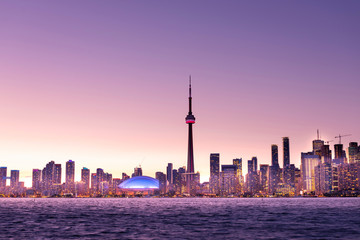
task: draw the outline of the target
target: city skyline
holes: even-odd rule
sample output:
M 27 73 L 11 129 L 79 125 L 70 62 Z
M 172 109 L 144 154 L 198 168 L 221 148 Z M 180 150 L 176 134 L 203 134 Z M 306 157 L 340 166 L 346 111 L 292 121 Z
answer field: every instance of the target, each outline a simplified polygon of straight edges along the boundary
M 201 172 L 201 182 L 209 180 L 209 153 L 220 153 L 222 164 L 231 164 L 233 159 L 242 158 L 245 163 L 255 155 L 259 164 L 271 164 L 271 144 L 278 144 L 278 165 L 283 166 L 282 137 L 290 137 L 290 163 L 300 166 L 302 153 L 311 149 L 312 140 L 316 139 L 316 130 L 320 129 L 322 140 L 333 140 L 330 147 L 339 140 L 334 137 L 340 134 L 352 134 L 341 140 L 346 148 L 353 141 L 358 142 L 360 138 L 356 105 L 359 101 L 358 65 L 360 61 L 358 19 L 356 10 L 360 4 L 354 0 L 341 3 L 330 1 L 315 4 L 278 2 L 258 4 L 230 1 L 221 7 L 215 2 L 209 2 L 204 9 L 203 4 L 186 2 L 181 4 L 162 2 L 161 7 L 146 3 L 113 2 L 112 6 L 93 2 L 84 8 L 81 2 L 71 4 L 72 9 L 56 3 L 19 1 L 2 3 L 0 25 L 4 30 L 0 39 L 1 88 L 0 92 L 1 110 L 0 166 L 20 171 L 20 180 L 30 186 L 33 167 L 41 169 L 52 160 L 63 165 L 63 181 L 65 164 L 70 158 L 76 162 L 75 181 L 80 181 L 80 168 L 86 167 L 93 171 L 99 167 L 119 178 L 122 172 L 131 173 L 136 166 L 141 165 L 145 175 L 153 176 L 159 170 L 165 172 L 166 164 L 172 162 L 176 168 L 187 165 L 187 132 L 183 122 L 183 115 L 187 108 L 187 75 L 192 74 L 196 102 L 193 107 L 197 118 L 197 124 L 194 130 L 195 170 Z M 243 171 L 248 172 L 246 163 Z

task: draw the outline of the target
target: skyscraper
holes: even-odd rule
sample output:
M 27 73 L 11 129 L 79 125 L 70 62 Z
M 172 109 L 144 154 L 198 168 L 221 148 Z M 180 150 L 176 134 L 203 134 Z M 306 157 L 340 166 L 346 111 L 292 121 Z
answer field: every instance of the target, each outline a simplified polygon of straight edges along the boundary
M 312 151 L 308 153 L 301 153 L 301 166 L 303 186 L 303 190 L 307 192 L 311 192 L 315 191 L 315 167 L 317 167 L 320 162 L 319 156 L 318 155 L 314 155 Z
M 279 166 L 278 159 L 278 146 L 274 144 L 272 146 L 271 144 L 272 160 L 272 166 Z
M 166 180 L 167 182 L 166 175 L 162 172 L 157 172 L 155 173 L 155 177 L 158 181 L 159 179 L 159 190 L 161 194 L 165 194 L 166 192 Z
M 83 169 L 81 171 L 81 180 L 84 184 L 86 192 L 87 190 L 88 192 L 90 181 L 90 170 L 87 168 L 83 167 Z
M 349 159 L 349 163 L 355 163 L 357 159 L 358 149 L 358 143 L 356 142 L 350 142 L 349 144 L 348 151 Z
M 62 169 L 61 164 L 55 164 L 54 171 L 54 183 L 57 184 L 61 184 L 62 173 Z
M 210 192 L 213 194 L 218 194 L 219 192 L 219 181 L 220 181 L 219 177 L 220 170 L 219 172 L 220 164 L 220 154 L 218 153 L 211 153 L 210 156 L 210 184 L 209 182 Z
M 287 137 L 283 137 L 283 163 L 284 169 L 285 167 L 290 165 L 290 157 L 289 142 L 289 138 Z
M 7 169 L 7 167 L 0 167 L 0 188 L 5 188 L 6 186 Z
M 33 169 L 32 182 L 32 187 L 35 191 L 39 191 L 40 190 L 41 182 L 41 170 L 37 169 Z
M 187 168 L 187 191 L 190 195 L 191 192 L 194 178 L 193 179 L 194 169 L 194 162 L 193 141 L 193 137 L 192 126 L 195 122 L 195 118 L 193 114 L 192 113 L 192 106 L 191 85 L 191 78 L 190 76 L 189 83 L 189 110 L 188 114 L 185 119 L 186 119 L 186 124 L 188 124 L 188 147 Z
M 19 170 L 11 170 L 10 181 L 10 187 L 13 188 L 17 188 L 19 184 Z
M 75 189 L 75 162 L 71 160 L 70 160 L 66 162 L 66 187 L 68 191 L 73 192 Z
M 172 169 L 173 171 L 173 165 L 172 163 L 168 163 L 167 170 L 167 178 L 168 184 L 172 184 L 173 182 L 173 174 Z

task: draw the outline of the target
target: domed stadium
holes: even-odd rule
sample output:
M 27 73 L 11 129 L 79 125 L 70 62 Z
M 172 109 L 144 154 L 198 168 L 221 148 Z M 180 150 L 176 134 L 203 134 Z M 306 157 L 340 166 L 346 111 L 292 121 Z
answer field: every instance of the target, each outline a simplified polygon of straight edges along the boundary
M 159 188 L 159 182 L 158 180 L 151 177 L 145 176 L 137 176 L 126 180 L 119 185 L 119 188 L 126 191 L 147 191 L 158 190 Z

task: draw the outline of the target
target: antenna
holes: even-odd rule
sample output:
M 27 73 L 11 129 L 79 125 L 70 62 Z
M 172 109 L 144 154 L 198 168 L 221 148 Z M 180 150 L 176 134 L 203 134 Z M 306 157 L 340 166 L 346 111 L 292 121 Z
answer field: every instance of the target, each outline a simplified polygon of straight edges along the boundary
M 191 75 L 189 75 L 189 97 L 191 97 Z
M 317 129 L 317 139 L 319 140 L 320 139 L 319 136 L 319 129 Z

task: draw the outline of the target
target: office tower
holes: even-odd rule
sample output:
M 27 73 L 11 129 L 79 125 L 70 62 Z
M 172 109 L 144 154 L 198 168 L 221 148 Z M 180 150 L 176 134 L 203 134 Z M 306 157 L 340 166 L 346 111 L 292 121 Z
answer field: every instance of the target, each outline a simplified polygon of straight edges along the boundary
M 49 164 L 48 162 L 42 172 L 42 180 L 44 188 L 44 190 L 49 190 L 52 188 L 54 181 L 55 163 L 54 161 L 50 161 Z
M 101 184 L 104 180 L 104 173 L 103 169 L 99 168 L 97 168 L 96 175 L 96 190 L 99 191 L 101 187 Z
M 219 194 L 220 174 L 219 176 L 220 172 L 220 154 L 218 153 L 211 153 L 210 156 L 210 181 L 209 185 L 210 191 L 212 194 Z
M 251 194 L 258 192 L 259 188 L 259 177 L 257 173 L 257 158 L 253 156 L 252 160 L 248 160 L 248 165 L 247 184 L 247 189 Z
M 184 167 L 180 167 L 178 170 L 178 174 L 180 175 L 180 193 L 184 193 L 186 190 L 186 170 L 185 165 Z
M 160 194 L 165 194 L 166 192 L 166 181 L 167 183 L 166 175 L 162 172 L 156 172 L 155 177 L 159 182 L 159 188 Z
M 271 144 L 272 160 L 272 166 L 279 166 L 278 159 L 278 146 L 274 144 L 272 146 Z
M 355 163 L 357 159 L 358 149 L 358 143 L 356 142 L 350 142 L 349 144 L 348 151 L 349 159 L 349 163 Z
M 242 166 L 242 158 L 235 158 L 237 159 L 233 159 L 233 165 L 235 165 L 237 169 L 236 176 L 239 183 L 237 190 L 238 193 L 241 193 L 242 192 L 243 184 Z
M 190 194 L 192 193 L 192 185 L 194 170 L 194 161 L 193 140 L 193 135 L 192 126 L 195 122 L 195 118 L 193 114 L 192 113 L 192 106 L 191 85 L 191 78 L 190 76 L 189 83 L 189 99 L 188 97 L 189 103 L 189 110 L 188 114 L 185 119 L 186 119 L 186 124 L 188 124 L 188 147 L 187 168 L 187 177 L 186 181 L 187 187 L 187 193 Z
M 290 165 L 290 155 L 289 142 L 289 138 L 287 137 L 283 137 L 283 165 L 284 167 Z
M 301 153 L 301 166 L 303 185 L 303 190 L 306 192 L 314 192 L 315 190 L 315 168 L 320 162 L 319 156 L 318 155 L 314 155 L 311 151 L 307 153 Z
M 132 177 L 138 176 L 142 176 L 142 168 L 141 167 L 137 167 L 135 168 L 134 169 L 134 174 L 133 172 Z
M 221 165 L 220 182 L 220 194 L 223 196 L 233 195 L 237 194 L 237 186 L 239 185 L 239 181 L 238 181 L 236 176 L 237 172 L 237 167 L 234 165 Z
M 62 173 L 62 169 L 61 164 L 55 164 L 54 171 L 54 183 L 57 184 L 61 184 L 62 182 L 61 183 Z
M 90 180 L 90 170 L 87 168 L 83 167 L 83 169 L 81 171 L 81 180 L 84 184 L 86 192 L 89 188 Z
M 338 166 L 339 191 L 345 192 L 346 191 L 360 191 L 360 164 L 354 163 L 350 163 L 348 164 L 342 164 Z
M 122 181 L 123 181 L 130 178 L 131 177 L 126 174 L 126 173 L 122 173 Z
M 334 145 L 335 155 L 335 159 L 334 157 L 333 162 L 336 164 L 340 164 L 345 163 L 345 157 L 346 157 L 344 153 L 343 146 L 343 144 L 336 144 Z
M 75 189 L 75 162 L 71 160 L 70 160 L 66 162 L 66 184 L 65 184 L 68 191 L 69 191 L 73 192 Z
M 10 187 L 13 188 L 17 188 L 19 185 L 19 170 L 11 170 L 10 181 Z
M 41 187 L 41 170 L 37 169 L 33 169 L 32 180 L 32 187 L 34 191 L 39 191 Z
M 173 174 L 172 169 L 173 171 L 173 165 L 172 163 L 168 163 L 167 170 L 167 178 L 168 184 L 173 184 Z
M 261 164 L 260 167 L 260 189 L 263 193 L 267 194 L 269 191 L 270 169 L 269 165 L 265 164 Z
M 318 166 L 315 167 L 315 193 L 318 195 L 322 195 L 328 193 L 330 193 L 332 189 L 332 167 L 330 162 L 325 162 L 324 157 L 322 157 L 322 159 Z
M 92 173 L 91 176 L 91 189 L 94 191 L 96 191 L 97 187 L 97 177 L 96 173 Z
M 324 157 L 323 159 L 325 163 L 331 163 L 332 155 L 332 151 L 331 153 L 330 146 L 328 145 L 323 145 L 321 149 L 321 156 Z
M 324 141 L 321 140 L 319 136 L 319 130 L 317 130 L 317 139 L 312 141 L 313 147 L 313 154 L 316 155 L 320 156 L 321 158 L 322 154 L 322 149 L 324 145 Z
M 0 167 L 0 189 L 3 188 L 7 187 L 6 186 L 7 169 L 7 168 L 8 167 Z
M 173 169 L 172 173 L 173 175 L 173 187 L 174 185 L 173 189 L 175 194 L 180 194 L 181 192 L 181 173 L 180 175 L 176 169 Z

